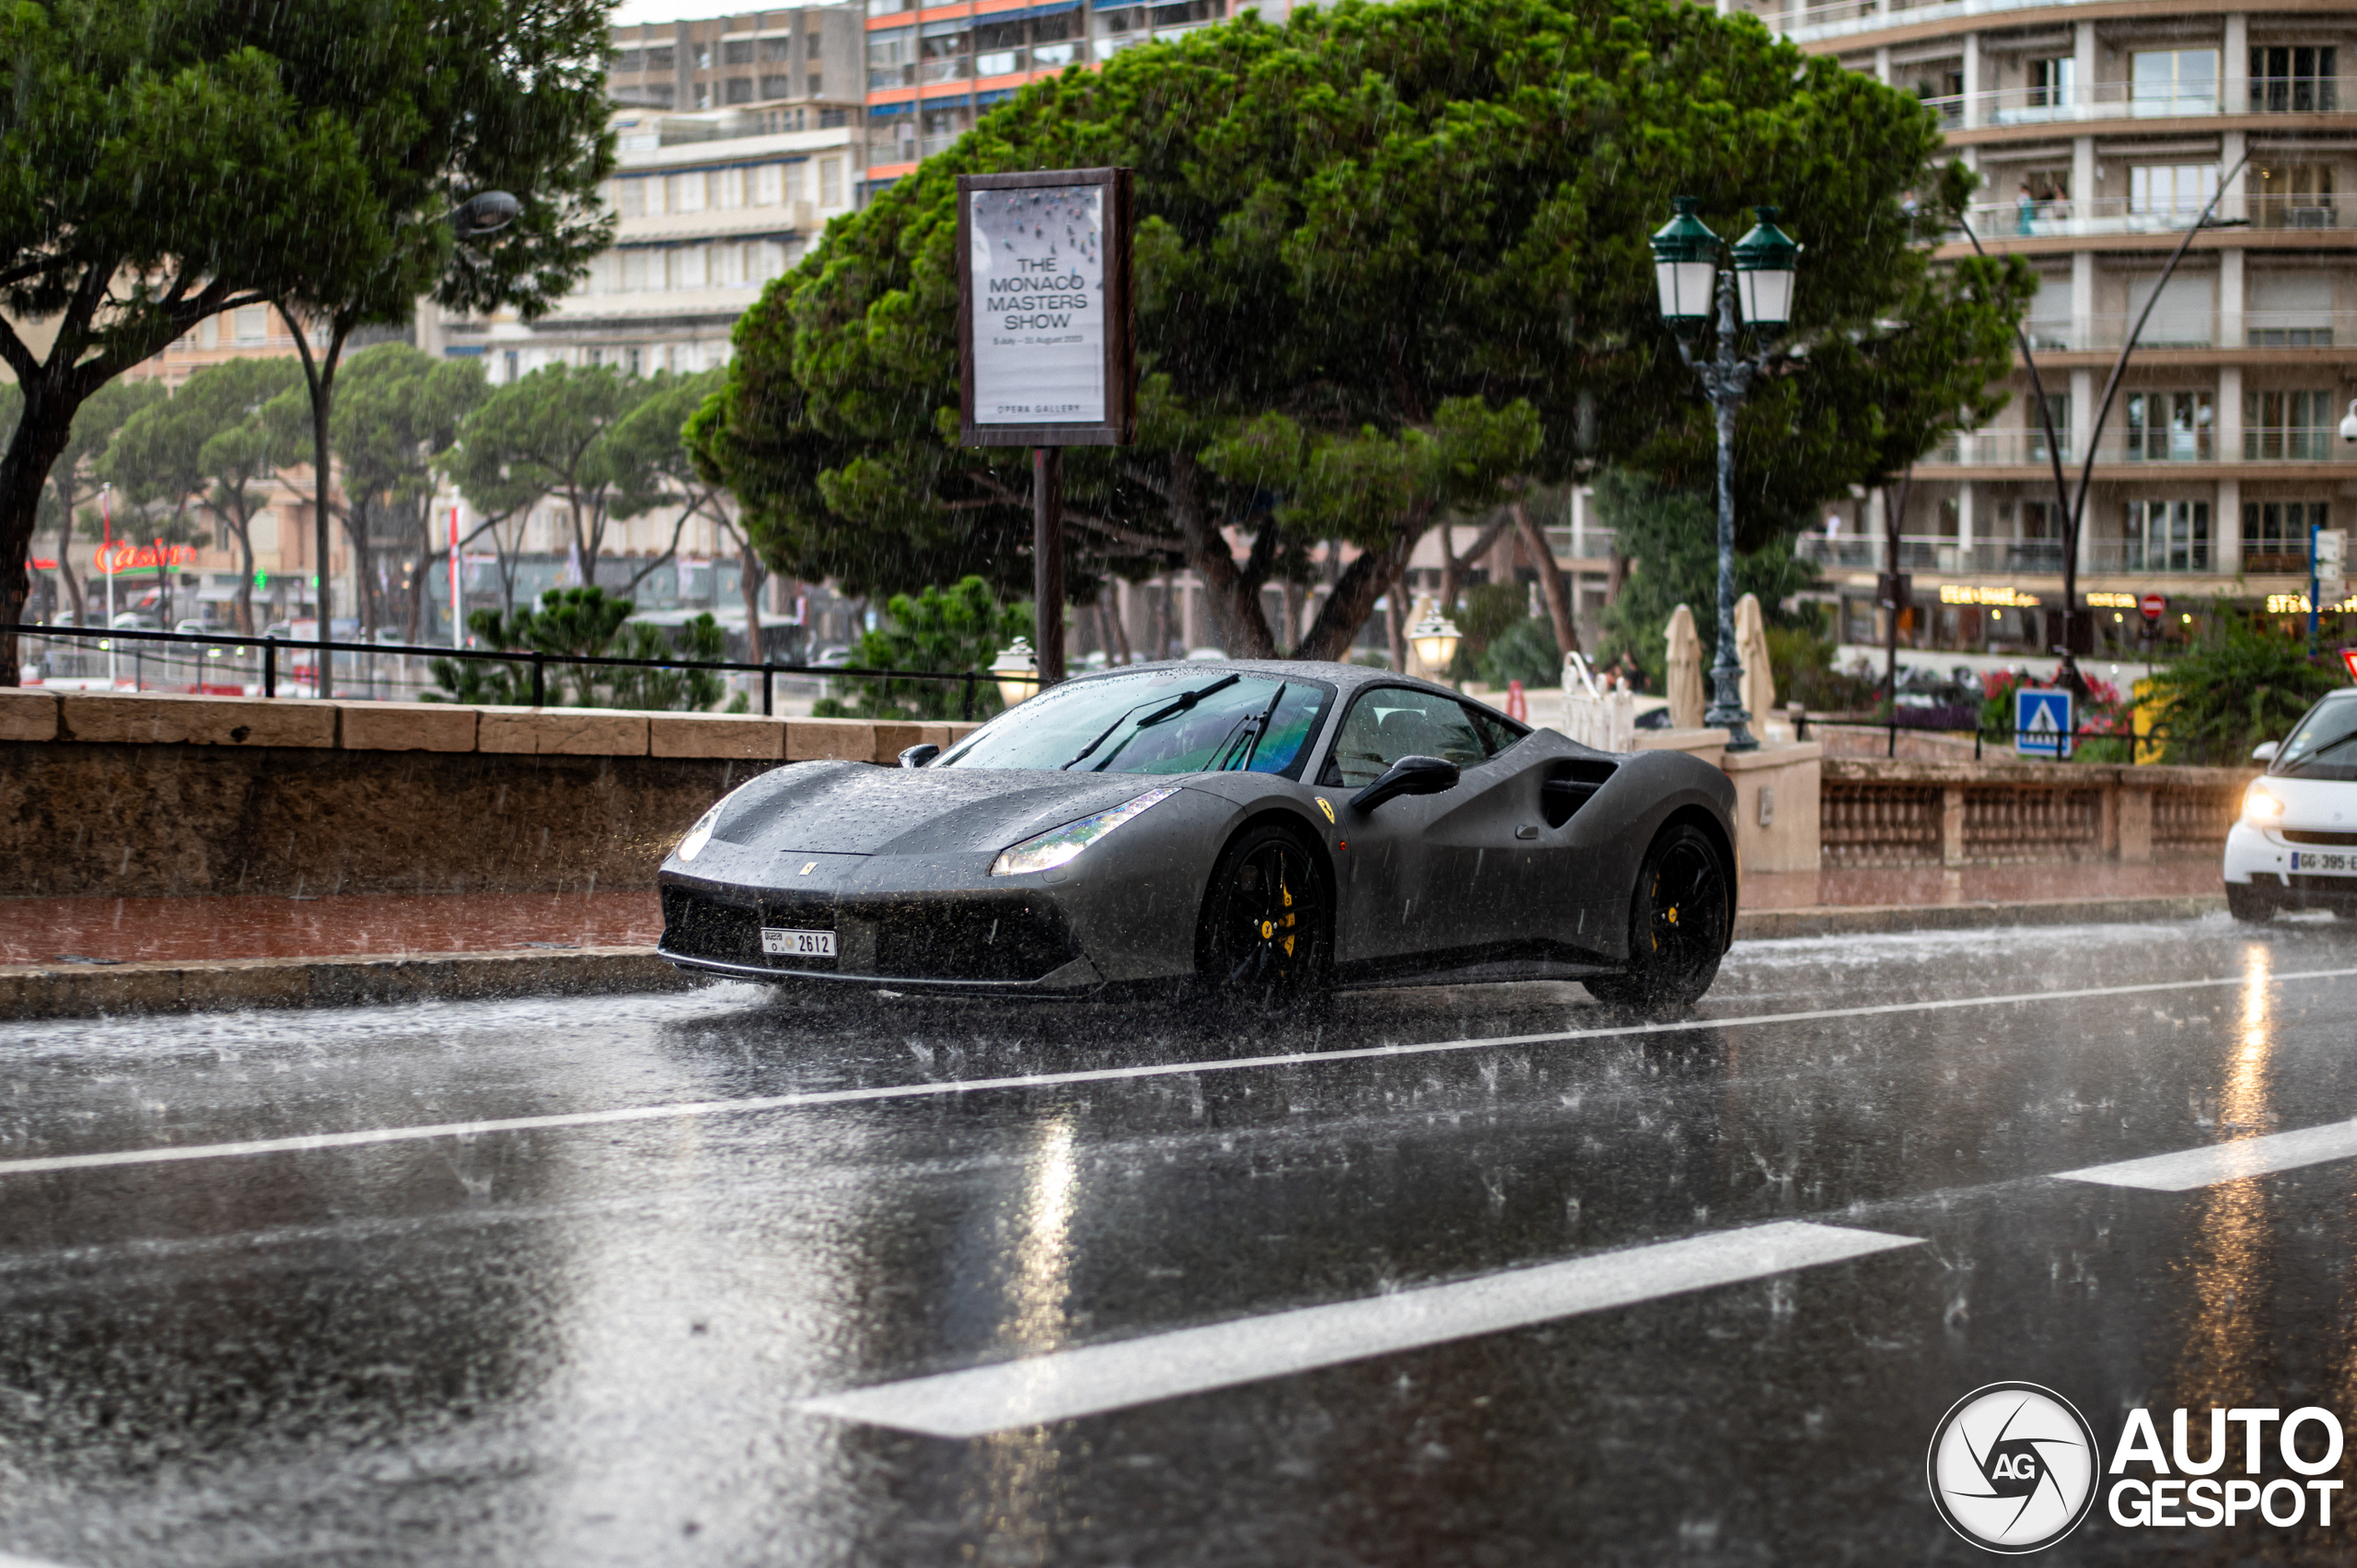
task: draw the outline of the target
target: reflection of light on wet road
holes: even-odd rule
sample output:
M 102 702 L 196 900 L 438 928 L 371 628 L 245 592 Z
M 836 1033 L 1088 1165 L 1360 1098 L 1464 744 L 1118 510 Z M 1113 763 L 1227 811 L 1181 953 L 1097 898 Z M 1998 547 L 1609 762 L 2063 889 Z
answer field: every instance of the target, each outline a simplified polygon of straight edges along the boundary
M 2258 1313 L 2267 1297 L 2273 1224 L 2267 1190 L 2258 1179 L 2223 1181 L 2206 1190 L 2190 1249 L 2196 1310 L 2180 1353 L 2177 1402 L 2191 1407 L 2236 1404 L 2263 1390 L 2267 1373 L 2261 1363 L 2269 1339 Z M 2272 951 L 2263 943 L 2247 945 L 2237 1030 L 2214 1112 L 2219 1132 L 2230 1139 L 2264 1133 L 2268 1121 L 2267 1081 L 2274 1043 Z
M 1043 1124 L 1028 1171 L 1028 1209 L 1016 1249 L 1004 1342 L 1011 1350 L 1034 1354 L 1061 1346 L 1066 1336 L 1071 1258 L 1070 1233 L 1077 1180 L 1072 1117 L 1063 1113 Z M 1060 1473 L 1062 1455 L 1054 1439 L 1035 1430 L 1004 1432 L 983 1440 L 975 1449 L 976 1491 L 988 1559 L 1003 1561 L 1045 1560 L 1065 1531 L 1063 1499 L 1069 1484 Z

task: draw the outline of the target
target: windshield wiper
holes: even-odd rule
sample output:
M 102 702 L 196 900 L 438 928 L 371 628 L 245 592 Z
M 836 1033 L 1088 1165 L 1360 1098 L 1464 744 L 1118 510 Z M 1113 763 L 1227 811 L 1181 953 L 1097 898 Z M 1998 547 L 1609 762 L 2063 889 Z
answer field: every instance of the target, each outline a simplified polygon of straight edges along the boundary
M 2284 765 L 2287 772 L 2291 769 L 2302 766 L 2320 757 L 2326 752 L 2357 740 L 2357 729 L 2351 731 L 2296 758 L 2286 760 Z
M 1138 723 L 1137 728 L 1142 731 L 1190 709 L 1203 698 L 1239 681 L 1241 675 L 1232 674 L 1193 691 L 1182 694 Z M 1127 720 L 1130 714 L 1146 704 L 1142 702 L 1124 710 L 1075 756 L 1061 767 L 1067 772 L 1087 758 Z
M 1259 714 L 1248 716 L 1247 720 L 1250 726 L 1241 758 L 1235 764 L 1220 771 L 1249 771 L 1260 742 L 1267 730 L 1274 711 L 1287 688 L 1287 683 L 1280 682 L 1269 703 Z

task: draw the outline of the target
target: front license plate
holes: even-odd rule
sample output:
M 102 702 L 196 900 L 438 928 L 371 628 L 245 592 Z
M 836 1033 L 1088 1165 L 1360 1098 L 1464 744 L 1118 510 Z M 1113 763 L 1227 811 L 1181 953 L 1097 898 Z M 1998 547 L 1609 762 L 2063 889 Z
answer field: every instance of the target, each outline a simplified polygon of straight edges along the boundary
M 763 953 L 772 956 L 815 957 L 832 958 L 836 956 L 836 933 L 830 930 L 811 930 L 763 928 L 761 934 Z
M 2344 852 L 2324 853 L 2310 851 L 2296 851 L 2292 853 L 2292 869 L 2298 872 L 2351 874 L 2357 871 L 2357 857 Z

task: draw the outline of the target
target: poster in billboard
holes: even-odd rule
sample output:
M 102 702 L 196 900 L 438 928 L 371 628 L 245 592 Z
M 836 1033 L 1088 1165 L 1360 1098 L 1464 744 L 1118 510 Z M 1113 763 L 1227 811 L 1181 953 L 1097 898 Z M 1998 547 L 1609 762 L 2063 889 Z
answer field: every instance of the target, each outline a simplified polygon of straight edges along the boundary
M 1117 445 L 1128 440 L 1131 389 L 1125 169 L 1097 169 L 959 178 L 960 333 L 965 444 L 978 446 Z

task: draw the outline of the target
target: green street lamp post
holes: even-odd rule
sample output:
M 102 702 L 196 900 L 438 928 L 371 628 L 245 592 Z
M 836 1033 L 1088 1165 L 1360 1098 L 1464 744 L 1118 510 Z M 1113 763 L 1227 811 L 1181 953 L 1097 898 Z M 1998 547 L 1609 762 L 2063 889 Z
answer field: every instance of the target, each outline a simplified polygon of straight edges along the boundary
M 1718 576 L 1717 638 L 1712 672 L 1713 696 L 1703 722 L 1728 730 L 1727 751 L 1757 749 L 1743 703 L 1735 619 L 1733 447 L 1736 412 L 1754 377 L 1768 363 L 1770 351 L 1790 321 L 1799 246 L 1775 225 L 1776 207 L 1759 207 L 1757 225 L 1733 247 L 1733 269 L 1719 267 L 1723 242 L 1694 215 L 1695 198 L 1673 197 L 1674 217 L 1652 237 L 1661 313 L 1675 333 L 1682 360 L 1698 374 L 1715 415 L 1717 440 Z M 1717 319 L 1715 354 L 1699 359 L 1693 349 L 1715 305 Z M 1736 351 L 1738 304 L 1761 348 L 1747 357 Z

